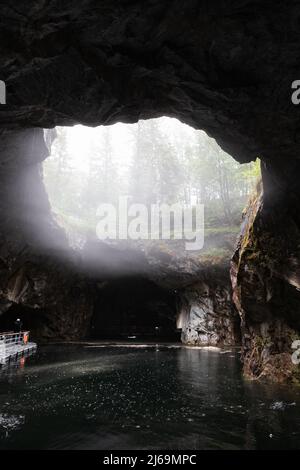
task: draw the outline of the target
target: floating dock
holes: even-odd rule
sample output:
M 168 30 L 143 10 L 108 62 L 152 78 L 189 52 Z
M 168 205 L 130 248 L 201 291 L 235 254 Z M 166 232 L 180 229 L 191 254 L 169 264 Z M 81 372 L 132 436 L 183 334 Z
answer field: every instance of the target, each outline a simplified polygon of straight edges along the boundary
M 10 332 L 4 333 L 0 333 L 0 367 L 19 357 L 30 354 L 36 350 L 37 344 L 33 342 L 29 342 L 29 331 L 23 331 L 25 332 L 11 333 Z

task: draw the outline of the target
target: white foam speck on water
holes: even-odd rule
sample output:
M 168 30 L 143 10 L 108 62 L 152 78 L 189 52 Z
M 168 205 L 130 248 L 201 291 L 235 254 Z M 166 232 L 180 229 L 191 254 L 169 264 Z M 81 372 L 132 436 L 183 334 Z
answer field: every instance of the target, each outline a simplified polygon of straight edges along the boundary
M 285 403 L 281 401 L 276 401 L 270 405 L 270 409 L 273 410 L 282 410 L 282 411 L 286 409 L 286 407 L 292 406 L 296 406 L 296 402 L 289 403 Z
M 25 421 L 25 416 L 21 415 L 16 415 L 0 414 L 0 430 L 1 428 L 7 431 L 15 430 L 23 425 Z
M 99 362 L 99 357 L 94 357 L 87 360 L 78 359 L 71 361 L 66 361 L 48 364 L 40 365 L 34 365 L 30 367 L 31 375 L 32 377 L 34 375 L 37 380 L 42 381 L 44 385 L 48 382 L 51 383 L 53 380 L 54 375 L 56 380 L 64 380 L 68 378 L 74 379 L 76 377 L 88 374 L 96 374 L 110 370 L 116 369 L 116 365 L 112 365 L 107 361 L 103 363 Z M 46 377 L 45 374 L 49 374 L 50 371 L 53 374 Z
M 277 402 L 275 402 L 270 405 L 270 409 L 275 410 L 283 410 L 285 408 L 285 404 L 283 402 L 279 401 Z

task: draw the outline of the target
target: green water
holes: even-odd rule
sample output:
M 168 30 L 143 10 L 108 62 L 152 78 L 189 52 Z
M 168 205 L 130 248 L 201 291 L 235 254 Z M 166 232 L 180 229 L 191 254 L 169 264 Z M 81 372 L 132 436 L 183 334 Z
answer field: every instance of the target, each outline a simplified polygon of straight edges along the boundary
M 0 371 L 0 449 L 183 449 L 257 449 L 300 448 L 300 390 L 296 387 L 267 385 L 245 381 L 242 377 L 238 354 L 178 347 L 112 348 L 89 348 L 82 346 L 48 346 L 39 348 L 36 354 L 17 367 Z

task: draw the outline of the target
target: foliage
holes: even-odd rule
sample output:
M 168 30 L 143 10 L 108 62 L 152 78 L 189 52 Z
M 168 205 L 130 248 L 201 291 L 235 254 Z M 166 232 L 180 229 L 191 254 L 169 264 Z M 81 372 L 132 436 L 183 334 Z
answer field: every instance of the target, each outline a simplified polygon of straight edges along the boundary
M 129 195 L 130 201 L 149 205 L 155 203 L 172 203 L 179 202 L 191 208 L 197 202 L 205 205 L 205 222 L 207 227 L 236 226 L 240 221 L 242 211 L 260 173 L 259 161 L 241 165 L 222 150 L 213 139 L 209 138 L 203 131 L 198 131 L 167 118 L 143 121 L 126 127 L 128 142 L 125 148 L 118 145 L 118 139 L 113 126 L 102 127 L 95 129 L 95 137 L 86 140 L 82 153 L 82 162 L 86 162 L 84 170 L 76 164 L 70 149 L 71 132 L 69 128 L 57 128 L 57 137 L 52 146 L 51 155 L 44 164 L 44 177 L 53 210 L 64 217 L 84 221 L 81 225 L 91 227 L 96 225 L 96 210 L 100 203 L 107 202 L 116 203 L 120 195 Z M 127 160 L 123 158 L 125 154 L 130 156 Z M 168 128 L 170 122 L 174 127 Z

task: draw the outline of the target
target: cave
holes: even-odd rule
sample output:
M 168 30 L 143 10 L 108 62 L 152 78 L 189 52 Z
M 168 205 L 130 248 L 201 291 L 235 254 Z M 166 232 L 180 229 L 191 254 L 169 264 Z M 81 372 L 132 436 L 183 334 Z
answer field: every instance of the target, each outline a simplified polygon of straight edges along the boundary
M 25 331 L 30 330 L 34 337 L 36 329 L 37 331 L 40 327 L 40 325 L 45 320 L 45 316 L 40 314 L 41 312 L 29 307 L 23 307 L 22 305 L 14 304 L 5 312 L 1 315 L 0 326 L 1 331 L 8 331 L 13 332 L 15 328 L 14 322 L 18 317 L 22 323 L 22 327 Z
M 49 142 L 45 141 L 43 129 L 80 124 L 95 126 L 124 122 L 129 123 L 161 116 L 175 117 L 195 128 L 205 130 L 226 151 L 242 164 L 261 158 L 262 183 L 250 202 L 245 214 L 240 237 L 231 261 L 231 285 L 235 310 L 240 316 L 244 371 L 247 376 L 283 381 L 298 380 L 298 368 L 290 360 L 292 340 L 298 337 L 300 328 L 299 311 L 299 170 L 298 107 L 292 101 L 292 85 L 298 74 L 298 52 L 299 4 L 278 2 L 270 8 L 268 3 L 231 1 L 219 5 L 193 1 L 165 3 L 153 1 L 145 7 L 139 2 L 105 1 L 100 3 L 90 0 L 74 7 L 53 1 L 45 9 L 42 2 L 26 5 L 20 1 L 4 5 L 1 21 L 1 78 L 6 88 L 6 104 L 0 104 L 1 251 L 0 258 L 1 314 L 6 315 L 16 307 L 47 312 L 48 322 L 39 328 L 38 335 L 42 338 L 78 339 L 87 337 L 91 319 L 99 304 L 91 293 L 94 288 L 75 255 L 70 251 L 65 234 L 53 218 L 41 174 L 41 164 L 49 153 Z M 31 318 L 31 310 L 26 310 L 27 317 Z
M 197 449 L 299 449 L 300 384 L 300 171 L 299 104 L 300 2 L 233 0 L 223 2 L 159 0 L 86 0 L 79 2 L 9 0 L 1 2 L 0 33 L 0 362 L 0 449 L 93 449 L 99 451 L 112 447 L 113 451 L 139 449 L 149 453 L 149 449 L 174 449 L 176 459 L 179 451 Z M 45 172 L 61 129 L 106 129 L 114 125 L 137 125 L 159 119 L 173 119 L 205 135 L 241 169 L 260 161 L 260 177 L 239 215 L 238 232 L 230 231 L 228 225 L 209 234 L 206 247 L 215 251 L 215 256 L 179 256 L 182 247 L 176 239 L 171 247 L 162 244 L 117 243 L 91 237 L 76 249 L 62 220 L 55 214 Z M 16 327 L 15 318 L 21 318 L 23 330 L 30 330 L 31 352 L 27 355 L 15 350 L 7 362 L 6 339 Z M 55 181 L 52 192 L 76 197 L 71 190 Z M 221 234 L 225 233 L 226 255 L 222 255 Z M 112 175 L 109 182 L 114 189 L 120 181 Z M 21 333 L 19 340 L 24 348 L 29 338 Z M 182 157 L 179 173 L 185 174 Z M 216 165 L 212 172 L 217 175 L 220 167 Z M 95 453 L 98 465 L 102 454 Z M 193 167 L 196 179 L 197 157 Z M 152 457 L 165 458 L 163 452 Z
M 176 303 L 176 294 L 167 291 L 147 280 L 131 278 L 133 279 L 116 280 L 112 282 L 106 287 L 102 287 L 96 297 L 94 309 L 91 321 L 91 334 L 92 338 L 118 339 L 145 339 L 155 341 L 180 341 L 180 331 L 177 330 L 176 323 L 176 316 L 177 312 Z

